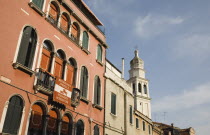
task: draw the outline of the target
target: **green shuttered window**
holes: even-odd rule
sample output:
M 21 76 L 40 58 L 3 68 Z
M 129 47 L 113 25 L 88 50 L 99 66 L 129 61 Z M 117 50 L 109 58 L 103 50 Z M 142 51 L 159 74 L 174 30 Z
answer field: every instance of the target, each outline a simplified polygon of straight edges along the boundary
M 100 105 L 100 100 L 101 96 L 100 98 L 101 94 L 101 84 L 99 76 L 96 76 L 94 82 L 94 104 Z
M 140 119 L 136 118 L 136 127 L 138 130 L 139 126 L 139 120 Z
M 80 85 L 80 89 L 82 93 L 82 97 L 88 98 L 87 97 L 87 93 L 88 79 L 88 73 L 87 68 L 83 66 L 81 69 Z
M 101 45 L 98 45 L 97 50 L 97 60 L 100 62 L 102 62 L 102 49 Z
M 130 124 L 134 123 L 133 122 L 132 112 L 133 112 L 132 106 L 130 106 L 129 110 L 130 108 L 129 112 L 130 110 Z
M 3 133 L 5 133 L 15 135 L 19 134 L 18 133 L 18 131 L 20 126 L 22 115 L 23 107 L 23 103 L 22 99 L 18 96 L 14 96 L 10 99 L 6 115 L 5 122 L 4 120 Z
M 19 50 L 17 60 L 17 62 L 31 69 L 32 67 L 32 66 L 35 52 L 37 40 L 37 35 L 35 31 L 32 27 L 31 27 L 28 26 L 24 28 L 22 37 Z
M 96 124 L 94 127 L 94 135 L 99 135 L 99 128 Z
M 82 120 L 79 120 L 76 124 L 76 135 L 84 135 L 84 122 L 83 124 Z
M 45 0 L 32 0 L 32 2 L 36 5 L 38 5 L 36 6 L 42 10 L 43 5 L 44 1 Z
M 116 115 L 116 94 L 112 93 L 111 94 L 111 113 L 115 115 Z
M 88 45 L 89 39 L 88 35 L 86 31 L 85 32 L 84 30 L 83 35 L 82 47 L 86 49 L 87 51 L 88 49 Z

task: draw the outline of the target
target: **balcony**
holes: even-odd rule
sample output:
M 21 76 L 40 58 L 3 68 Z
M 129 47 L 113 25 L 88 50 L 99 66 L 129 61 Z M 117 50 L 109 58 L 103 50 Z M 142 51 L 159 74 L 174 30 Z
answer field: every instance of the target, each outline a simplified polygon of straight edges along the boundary
M 55 77 L 49 73 L 41 69 L 40 68 L 37 76 L 37 82 L 35 86 L 35 90 L 46 94 L 51 95 L 53 93 L 55 84 Z

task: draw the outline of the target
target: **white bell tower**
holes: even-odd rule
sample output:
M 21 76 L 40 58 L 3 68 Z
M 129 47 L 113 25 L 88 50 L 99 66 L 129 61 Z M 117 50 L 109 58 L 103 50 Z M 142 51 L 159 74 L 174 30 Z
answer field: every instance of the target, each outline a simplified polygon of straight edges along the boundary
M 133 93 L 135 98 L 134 105 L 135 103 L 135 109 L 137 110 L 146 116 L 150 118 L 151 118 L 151 102 L 150 104 L 151 99 L 149 93 L 149 81 L 145 78 L 144 61 L 140 58 L 139 57 L 138 50 L 135 50 L 134 54 L 135 54 L 134 58 L 130 61 L 130 68 L 129 73 L 130 77 L 128 81 L 127 81 L 133 89 Z

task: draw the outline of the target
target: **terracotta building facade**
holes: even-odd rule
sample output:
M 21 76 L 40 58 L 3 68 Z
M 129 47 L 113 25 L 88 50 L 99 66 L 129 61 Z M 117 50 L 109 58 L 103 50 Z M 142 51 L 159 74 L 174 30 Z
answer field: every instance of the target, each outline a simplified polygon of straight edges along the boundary
M 20 1 L 1 1 L 2 8 L 0 9 L 2 18 L 0 29 L 1 30 L 0 37 L 1 44 L 0 49 L 2 56 L 0 68 L 0 89 L 1 93 L 0 100 L 0 134 L 25 135 L 102 135 L 104 131 L 104 89 L 105 56 L 107 46 L 105 42 L 105 34 L 97 27 L 103 25 L 82 0 L 22 0 Z

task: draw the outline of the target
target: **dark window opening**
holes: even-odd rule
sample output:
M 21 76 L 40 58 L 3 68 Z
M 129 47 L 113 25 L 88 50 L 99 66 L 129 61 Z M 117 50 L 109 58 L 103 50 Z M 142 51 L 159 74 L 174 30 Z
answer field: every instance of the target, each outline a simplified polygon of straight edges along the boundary
M 35 53 L 36 46 L 37 40 L 37 36 L 36 32 L 32 27 L 28 26 L 24 28 L 22 37 L 19 50 L 17 60 L 17 62 L 31 69 L 32 67 L 34 57 Z

